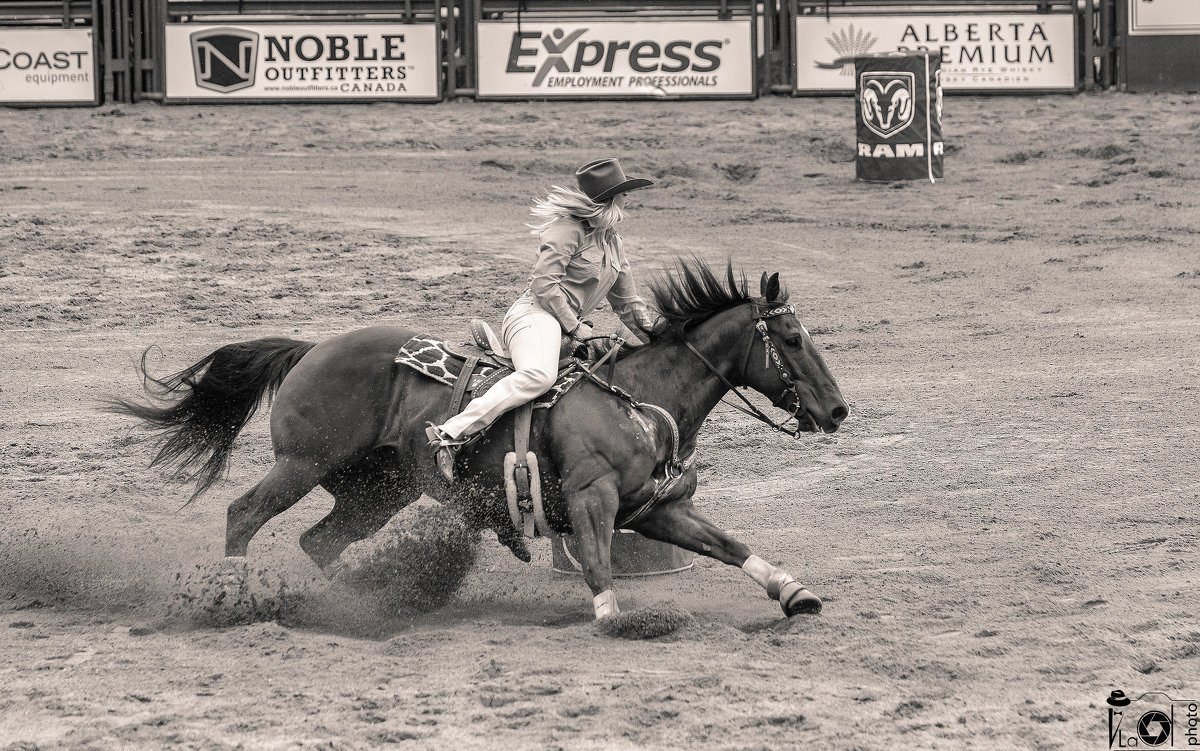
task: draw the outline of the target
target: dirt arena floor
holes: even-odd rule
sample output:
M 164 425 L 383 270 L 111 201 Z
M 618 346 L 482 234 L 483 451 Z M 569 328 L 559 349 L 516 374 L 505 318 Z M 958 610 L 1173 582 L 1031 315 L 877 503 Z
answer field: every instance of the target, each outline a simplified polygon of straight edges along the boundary
M 1200 698 L 1200 428 L 1200 155 L 1200 96 L 1118 94 L 947 99 L 947 178 L 936 185 L 855 183 L 852 100 L 768 98 L 753 102 L 167 107 L 161 105 L 0 112 L 0 749 L 795 749 L 1107 749 L 1109 691 Z M 148 345 L 155 373 L 175 372 L 223 344 L 275 334 L 315 341 L 365 324 L 396 323 L 461 336 L 468 314 L 497 319 L 523 284 L 536 245 L 523 226 L 531 198 L 587 160 L 612 154 L 659 185 L 635 194 L 623 232 L 637 268 L 649 273 L 683 254 L 781 273 L 852 409 L 839 433 L 791 440 L 721 406 L 701 434 L 699 507 L 827 600 L 822 615 L 788 620 L 743 573 L 703 559 L 686 573 L 617 583 L 623 610 L 666 604 L 693 613 L 696 624 L 656 640 L 609 639 L 592 628 L 590 595 L 580 579 L 551 572 L 548 542 L 524 565 L 485 534 L 478 563 L 447 607 L 429 614 L 387 612 L 329 587 L 298 547 L 297 536 L 327 512 L 331 498 L 319 490 L 265 527 L 249 548 L 266 620 L 217 628 L 196 617 L 197 587 L 222 556 L 225 505 L 255 483 L 272 461 L 263 412 L 241 436 L 227 480 L 187 507 L 188 488 L 166 483 L 136 425 L 96 408 L 103 394 L 138 395 L 135 363 Z

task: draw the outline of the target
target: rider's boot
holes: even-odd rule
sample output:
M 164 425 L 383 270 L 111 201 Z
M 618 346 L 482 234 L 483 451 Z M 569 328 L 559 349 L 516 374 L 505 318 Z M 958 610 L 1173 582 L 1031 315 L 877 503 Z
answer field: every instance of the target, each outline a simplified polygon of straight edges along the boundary
M 446 434 L 438 426 L 428 422 L 425 431 L 428 439 L 430 448 L 434 450 L 435 463 L 440 473 L 447 482 L 454 482 L 454 468 L 456 455 L 461 448 L 470 441 L 471 437 L 453 438 Z

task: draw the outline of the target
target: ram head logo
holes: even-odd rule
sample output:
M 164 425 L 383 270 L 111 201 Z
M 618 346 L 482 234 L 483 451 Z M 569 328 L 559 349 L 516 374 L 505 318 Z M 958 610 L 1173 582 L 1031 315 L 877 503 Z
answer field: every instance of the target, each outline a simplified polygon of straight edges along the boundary
M 861 109 L 863 121 L 871 131 L 884 138 L 889 138 L 909 126 L 913 120 L 914 108 L 914 89 L 915 75 L 910 72 L 879 72 L 866 72 L 861 75 Z

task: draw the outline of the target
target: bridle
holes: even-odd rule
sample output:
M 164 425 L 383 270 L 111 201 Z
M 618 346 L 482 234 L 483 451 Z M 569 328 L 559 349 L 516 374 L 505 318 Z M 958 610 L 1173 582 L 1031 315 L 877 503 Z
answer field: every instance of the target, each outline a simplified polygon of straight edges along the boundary
M 803 406 L 799 390 L 793 378 L 787 371 L 769 333 L 766 321 L 771 318 L 788 314 L 795 315 L 795 305 L 787 304 L 770 307 L 763 301 L 755 300 L 751 302 L 755 322 L 746 345 L 741 371 L 742 384 L 748 383 L 748 371 L 750 354 L 753 346 L 755 333 L 762 339 L 766 353 L 764 369 L 773 362 L 779 376 L 786 388 L 784 394 L 790 392 L 795 398 L 795 405 L 789 418 L 778 424 L 764 413 L 739 391 L 737 387 L 724 376 L 713 363 L 700 352 L 684 335 L 682 341 L 729 390 L 746 404 L 748 409 L 732 402 L 721 399 L 728 405 L 753 417 L 794 438 L 798 438 L 801 432 L 799 424 L 799 413 Z M 784 427 L 790 419 L 798 420 L 794 431 Z M 783 400 L 782 396 L 771 401 L 778 407 Z

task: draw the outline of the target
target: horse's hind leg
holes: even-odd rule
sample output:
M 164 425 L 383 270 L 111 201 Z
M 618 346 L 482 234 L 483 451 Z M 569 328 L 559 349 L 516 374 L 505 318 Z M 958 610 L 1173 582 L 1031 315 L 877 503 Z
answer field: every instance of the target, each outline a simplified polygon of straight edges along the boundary
M 394 461 L 388 462 L 390 451 L 386 450 L 371 456 L 357 465 L 335 472 L 321 482 L 333 496 L 336 503 L 328 515 L 301 536 L 301 546 L 313 561 L 331 578 L 337 573 L 331 566 L 348 546 L 377 532 L 397 513 L 420 496 L 420 490 L 410 486 L 406 474 L 396 468 Z
M 225 553 L 227 557 L 244 557 L 250 540 L 267 521 L 291 507 L 315 487 L 327 470 L 308 461 L 286 456 L 280 456 L 266 476 L 252 489 L 230 504 L 227 513 L 226 548 Z

